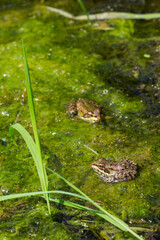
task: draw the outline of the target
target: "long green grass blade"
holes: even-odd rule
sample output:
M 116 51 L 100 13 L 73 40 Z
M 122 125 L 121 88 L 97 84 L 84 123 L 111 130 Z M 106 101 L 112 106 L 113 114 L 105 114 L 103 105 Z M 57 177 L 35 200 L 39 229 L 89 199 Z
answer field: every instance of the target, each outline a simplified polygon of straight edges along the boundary
M 80 6 L 86 15 L 88 20 L 89 23 L 90 21 L 89 15 L 85 6 L 82 0 L 77 0 Z
M 63 194 L 76 197 L 86 200 L 83 196 L 76 194 L 68 192 L 56 190 L 52 191 L 44 191 L 34 192 L 24 193 L 14 194 L 2 196 L 0 196 L 0 201 L 3 201 L 13 199 L 24 197 L 32 196 L 36 195 L 49 194 L 53 193 L 56 194 Z
M 45 194 L 63 194 L 72 196 L 80 198 L 86 200 L 83 196 L 69 192 L 61 191 L 54 190 L 56 191 L 50 191 L 42 192 L 44 191 L 38 192 L 31 192 L 27 193 L 13 194 L 4 196 L 0 196 L 0 201 L 10 200 L 13 199 L 25 197 L 40 195 Z M 86 210 L 94 213 L 98 215 L 116 226 L 122 230 L 124 231 L 126 230 L 122 228 L 114 222 L 113 219 L 112 219 L 104 213 L 87 207 L 83 206 L 82 205 L 67 201 L 60 199 L 55 199 L 49 198 L 50 201 L 65 205 L 69 207 L 72 207 L 81 210 Z
M 86 207 L 82 205 L 71 202 L 61 199 L 54 199 L 50 198 L 49 197 L 50 201 L 58 203 L 64 205 L 71 207 L 73 207 L 80 210 L 85 210 L 93 212 L 93 213 L 105 215 L 105 214 L 99 211 L 92 209 L 88 207 Z
M 94 210 L 89 208 L 82 205 L 81 205 L 71 202 L 61 199 L 54 199 L 50 198 L 49 197 L 50 201 L 55 202 L 59 204 L 60 204 L 70 207 L 75 208 L 79 210 L 88 210 L 86 211 L 91 210 L 92 211 L 93 210 L 93 212 L 98 213 L 98 211 Z
M 82 205 L 77 204 L 72 202 L 66 201 L 62 199 L 54 199 L 50 198 L 49 197 L 50 201 L 54 202 L 70 207 L 75 208 L 79 210 L 83 210 L 92 212 L 98 215 L 102 218 L 103 218 L 112 224 L 119 228 L 123 231 L 126 231 L 126 229 L 122 227 L 114 221 L 112 221 L 114 220 L 105 214 L 105 213 L 89 208 Z
M 44 192 L 43 191 L 39 192 L 31 192 L 27 193 L 13 194 L 4 196 L 0 196 L 0 201 L 2 201 L 14 199 L 18 198 L 34 196 L 39 195 L 55 193 L 62 194 L 71 195 L 82 198 L 83 200 L 83 197 L 79 195 L 70 193 L 71 192 L 57 191 L 48 191 Z M 65 205 L 69 207 L 73 207 L 80 210 L 87 210 L 96 214 L 108 221 L 112 223 L 112 224 L 116 226 L 112 219 L 105 214 L 105 213 L 92 209 L 89 208 L 75 203 L 59 199 L 55 199 L 49 198 L 50 201 Z M 143 240 L 143 238 L 142 238 L 137 235 L 140 238 L 137 238 Z M 123 227 L 122 229 L 121 227 L 120 229 L 124 231 Z M 119 228 L 118 224 L 117 227 Z
M 14 139 L 14 129 L 18 131 L 21 135 L 25 141 L 27 146 L 28 147 L 33 158 L 38 172 L 40 181 L 42 181 L 43 177 L 42 178 L 43 172 L 42 172 L 40 167 L 39 156 L 37 150 L 36 145 L 32 137 L 31 136 L 25 129 L 21 124 L 17 123 L 9 127 L 10 134 L 12 139 Z M 41 185 L 43 185 L 43 182 L 41 182 Z
M 43 191 L 47 191 L 48 189 L 48 181 L 46 171 L 43 162 L 42 158 L 41 149 L 39 138 L 37 125 L 35 108 L 33 98 L 32 89 L 31 84 L 29 71 L 28 64 L 26 56 L 25 49 L 23 41 L 22 42 L 22 46 L 24 58 L 25 73 L 27 89 L 28 101 L 30 112 L 31 119 L 34 135 L 36 147 L 37 150 L 36 151 L 38 155 L 38 159 L 39 163 L 37 165 L 37 170 L 40 178 L 41 186 Z M 51 213 L 50 207 L 49 198 L 48 194 L 45 194 L 45 200 L 46 198 L 49 213 Z
M 133 231 L 132 230 L 127 224 L 120 219 L 115 216 L 111 214 L 100 206 L 85 194 L 79 189 L 63 177 L 57 173 L 46 167 L 47 169 L 60 178 L 64 181 L 71 187 L 76 191 L 80 193 L 83 196 L 96 207 L 103 213 L 105 213 L 107 217 L 111 218 L 112 219 L 112 223 L 116 226 L 118 226 L 121 230 L 122 228 L 124 232 L 125 231 L 129 232 L 136 237 L 137 237 L 137 239 L 143 240 L 143 238 L 138 235 Z
M 49 191 L 45 192 L 41 191 L 42 192 L 31 192 L 27 193 L 13 194 L 4 196 L 0 196 L 0 201 L 10 200 L 13 199 L 25 197 L 40 195 L 48 193 L 46 194 L 63 194 L 80 198 L 86 200 L 83 196 L 76 194 L 68 192 L 62 191 Z M 65 205 L 69 207 L 72 207 L 81 210 L 85 210 L 90 211 L 96 214 L 97 214 L 102 217 L 108 221 L 112 223 L 112 219 L 111 219 L 103 213 L 99 211 L 83 206 L 75 203 L 59 199 L 55 199 L 49 198 L 50 201 Z M 124 232 L 124 229 L 120 229 L 123 230 Z
M 45 194 L 48 193 L 53 194 L 51 193 L 58 194 L 63 194 L 80 198 L 86 200 L 83 196 L 69 192 L 62 191 L 58 191 L 54 190 L 56 191 L 52 191 L 42 192 L 44 191 L 38 192 L 33 192 L 25 193 L 15 194 L 4 196 L 0 196 L 0 201 L 3 201 L 13 199 L 19 198 L 32 196 Z M 112 219 L 111 219 L 103 213 L 99 211 L 83 206 L 75 203 L 59 199 L 55 199 L 49 198 L 50 201 L 65 205 L 67 206 L 81 210 L 88 210 L 96 214 L 97 214 L 102 217 L 108 221 L 112 223 Z M 123 230 L 125 229 L 120 229 Z

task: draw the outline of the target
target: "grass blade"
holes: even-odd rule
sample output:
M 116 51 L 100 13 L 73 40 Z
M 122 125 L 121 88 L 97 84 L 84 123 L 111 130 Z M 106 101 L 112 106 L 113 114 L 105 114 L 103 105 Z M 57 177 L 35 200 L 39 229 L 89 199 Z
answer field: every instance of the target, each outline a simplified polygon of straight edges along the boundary
M 62 191 L 49 191 L 45 192 L 41 191 L 42 192 L 31 192 L 27 193 L 13 194 L 4 196 L 0 196 L 0 201 L 10 200 L 13 199 L 25 197 L 40 195 L 48 193 L 47 194 L 51 193 L 50 194 L 54 193 L 55 194 L 63 194 L 72 196 L 80 198 L 86 200 L 84 197 L 73 193 Z M 112 223 L 112 219 L 111 219 L 103 213 L 99 211 L 83 206 L 75 203 L 59 199 L 55 199 L 49 198 L 50 201 L 55 202 L 59 204 L 62 204 L 69 207 L 75 208 L 81 210 L 86 210 L 94 213 L 99 215 L 99 216 L 104 218 L 106 220 Z M 124 232 L 124 229 L 120 229 L 123 230 Z
M 105 215 L 111 219 L 112 219 L 112 224 L 116 226 L 124 231 L 130 232 L 133 236 L 137 237 L 137 239 L 143 240 L 143 238 L 138 235 L 133 231 L 132 230 L 126 223 L 117 217 L 111 214 L 100 206 L 85 194 L 79 189 L 70 182 L 63 177 L 57 173 L 46 167 L 47 169 L 60 178 L 76 191 L 80 193 L 83 196 L 96 207 L 103 213 L 105 213 Z M 101 213 L 100 216 L 102 217 Z M 106 218 L 105 218 L 106 220 L 108 219 Z
M 39 176 L 40 181 L 42 181 L 43 178 L 42 175 L 43 174 L 40 167 L 39 158 L 35 142 L 34 141 L 31 136 L 25 129 L 21 124 L 17 123 L 9 127 L 10 134 L 12 139 L 14 140 L 14 129 L 18 131 L 21 135 L 25 141 L 28 148 L 29 149 L 32 156 L 34 160 Z M 41 185 L 43 185 L 43 182 L 41 182 Z
M 65 205 L 69 207 L 72 207 L 81 210 L 86 210 L 94 213 L 98 215 L 111 223 L 119 228 L 124 231 L 126 231 L 125 229 L 121 228 L 113 222 L 113 219 L 112 219 L 104 213 L 87 207 L 71 202 L 59 199 L 55 199 L 49 198 L 50 201 Z M 73 193 L 62 191 L 48 191 L 44 192 L 42 191 L 40 192 L 31 192 L 27 193 L 13 194 L 4 196 L 0 196 L 0 201 L 3 201 L 13 199 L 25 197 L 34 196 L 38 195 L 49 194 L 53 193 L 56 194 L 56 193 L 61 194 L 71 195 L 77 197 L 81 198 L 85 200 L 87 200 L 84 197 Z M 138 237 L 137 238 L 142 240 L 144 239 L 140 237 L 135 233 Z
M 42 158 L 41 149 L 38 132 L 36 117 L 35 108 L 33 98 L 32 89 L 31 84 L 29 71 L 28 64 L 26 56 L 25 49 L 23 41 L 22 42 L 22 46 L 24 58 L 25 73 L 27 89 L 28 101 L 30 112 L 31 119 L 34 135 L 36 147 L 36 152 L 38 156 L 38 159 L 39 163 L 37 164 L 37 168 L 40 179 L 41 185 L 43 191 L 47 191 L 48 189 L 48 181 L 46 171 L 43 162 Z M 51 213 L 50 207 L 49 198 L 48 194 L 45 194 L 45 200 L 46 198 L 49 213 Z
M 77 194 L 72 193 L 63 191 L 53 190 L 55 191 L 45 191 L 33 192 L 25 193 L 13 194 L 2 196 L 0 196 L 0 201 L 3 201 L 13 199 L 24 197 L 39 195 L 48 194 L 54 193 L 55 194 L 63 194 L 72 196 L 80 198 L 85 200 L 84 197 Z
M 102 218 L 103 218 L 112 224 L 119 228 L 123 231 L 125 231 L 127 230 L 122 227 L 118 225 L 120 224 L 115 223 L 115 221 L 104 213 L 90 208 L 86 207 L 82 205 L 67 201 L 60 199 L 55 199 L 49 198 L 50 201 L 55 202 L 59 204 L 60 204 L 70 207 L 75 208 L 79 210 L 83 210 L 92 212 L 98 215 Z
M 90 20 L 89 15 L 85 6 L 82 0 L 77 0 L 80 6 L 86 15 L 89 23 L 90 23 Z

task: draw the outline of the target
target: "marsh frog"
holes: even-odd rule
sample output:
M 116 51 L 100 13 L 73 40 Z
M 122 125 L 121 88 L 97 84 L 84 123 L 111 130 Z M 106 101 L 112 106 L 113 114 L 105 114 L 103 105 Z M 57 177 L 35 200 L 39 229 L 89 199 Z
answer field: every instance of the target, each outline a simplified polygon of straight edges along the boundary
M 99 175 L 99 176 L 103 181 L 112 183 L 116 182 L 127 181 L 131 180 L 135 178 L 137 173 L 137 167 L 138 167 L 136 163 L 132 161 L 124 159 L 119 161 L 115 161 L 107 160 L 104 158 L 100 158 L 97 163 L 92 163 L 92 167 Z
M 69 116 L 72 117 L 76 116 L 82 119 L 83 120 L 90 122 L 99 122 L 103 120 L 103 111 L 102 107 L 98 104 L 91 100 L 80 98 L 76 101 L 75 99 L 71 99 L 69 103 L 67 105 L 67 111 Z

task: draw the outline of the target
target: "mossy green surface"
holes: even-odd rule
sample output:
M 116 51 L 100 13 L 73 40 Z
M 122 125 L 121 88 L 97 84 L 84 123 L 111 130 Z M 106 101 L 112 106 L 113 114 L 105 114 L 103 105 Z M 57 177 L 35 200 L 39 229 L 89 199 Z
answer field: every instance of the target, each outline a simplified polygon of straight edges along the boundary
M 1 194 L 36 191 L 40 190 L 40 185 L 33 161 L 21 137 L 17 134 L 17 141 L 18 147 L 14 146 L 9 135 L 9 126 L 18 121 L 32 134 L 28 105 L 22 95 L 24 91 L 25 83 L 24 67 L 21 44 L 21 39 L 24 39 L 34 95 L 40 139 L 45 163 L 49 167 L 61 174 L 78 187 L 94 200 L 98 201 L 105 208 L 126 221 L 140 227 L 144 225 L 151 229 L 158 225 L 159 218 L 158 214 L 160 173 L 159 128 L 159 72 L 160 32 L 158 28 L 158 20 L 146 21 L 116 20 L 106 22 L 111 29 L 107 31 L 99 31 L 85 23 L 71 21 L 51 12 L 44 7 L 30 5 L 27 9 L 9 10 L 1 11 L 1 24 L 3 24 L 0 42 L 1 61 L 0 78 L 0 84 L 7 91 L 8 95 L 0 88 L 0 97 L 1 108 L 0 112 L 1 142 L 0 146 Z M 53 219 L 47 215 L 47 208 L 43 198 L 26 198 L 24 208 L 18 208 L 20 200 L 1 203 L 0 239 L 54 239 L 73 239 L 81 239 L 85 234 L 95 240 L 100 234 L 100 226 L 106 227 L 107 223 L 89 213 L 80 212 L 76 210 L 54 205 L 52 207 Z M 136 162 L 139 167 L 137 177 L 132 181 L 113 184 L 102 182 L 91 168 L 91 163 L 97 159 L 97 155 L 85 148 L 85 144 L 97 152 L 99 156 L 117 161 L 124 157 Z M 99 103 L 104 107 L 111 118 L 104 123 L 96 124 L 87 123 L 75 118 L 69 118 L 65 110 L 67 102 L 72 98 L 77 99 L 81 97 L 87 98 Z M 61 189 L 65 190 L 69 189 L 62 181 L 49 174 L 49 181 L 50 189 Z M 126 234 L 116 232 L 113 239 L 135 239 Z M 140 30 L 148 23 L 146 34 L 142 35 Z M 153 34 L 147 37 L 148 31 Z

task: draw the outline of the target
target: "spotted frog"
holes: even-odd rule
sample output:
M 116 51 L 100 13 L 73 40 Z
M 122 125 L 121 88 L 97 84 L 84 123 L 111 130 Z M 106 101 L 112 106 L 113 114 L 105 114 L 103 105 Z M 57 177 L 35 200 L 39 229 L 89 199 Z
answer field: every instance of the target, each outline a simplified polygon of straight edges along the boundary
M 131 180 L 135 178 L 137 173 L 137 169 L 138 167 L 136 163 L 132 161 L 124 159 L 119 161 L 115 161 L 107 160 L 104 158 L 100 158 L 97 163 L 92 163 L 92 167 L 99 175 L 99 176 L 103 181 L 111 183 Z
M 68 114 L 70 117 L 74 117 L 76 116 L 81 119 L 85 121 L 92 122 L 99 122 L 103 120 L 104 118 L 104 111 L 100 105 L 91 100 L 80 98 L 76 101 L 75 99 L 71 99 L 69 103 L 67 105 L 67 110 Z

